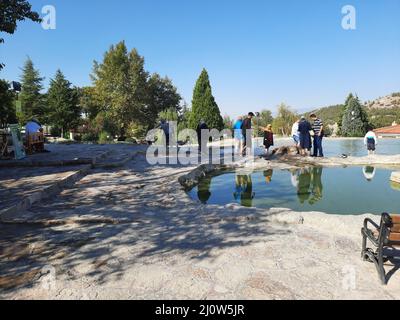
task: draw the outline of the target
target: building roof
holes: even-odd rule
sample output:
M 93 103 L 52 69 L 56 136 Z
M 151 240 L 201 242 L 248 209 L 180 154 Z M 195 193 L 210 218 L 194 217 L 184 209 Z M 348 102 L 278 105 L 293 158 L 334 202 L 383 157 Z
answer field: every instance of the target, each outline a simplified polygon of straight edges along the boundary
M 373 131 L 377 134 L 381 134 L 390 135 L 394 134 L 395 135 L 400 135 L 400 125 L 395 125 L 393 126 L 376 129 Z

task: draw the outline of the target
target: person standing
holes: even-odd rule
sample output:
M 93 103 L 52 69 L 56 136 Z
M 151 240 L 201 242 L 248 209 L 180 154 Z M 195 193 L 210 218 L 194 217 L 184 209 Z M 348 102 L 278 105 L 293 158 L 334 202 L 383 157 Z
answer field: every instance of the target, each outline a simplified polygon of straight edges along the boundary
M 203 130 L 209 130 L 209 129 L 205 121 L 203 120 L 201 120 L 196 130 L 198 138 L 199 148 L 199 152 L 203 152 L 206 153 L 207 146 L 208 142 L 207 140 L 203 140 L 202 137 Z
M 267 156 L 269 152 L 269 148 L 274 145 L 274 135 L 271 124 L 270 124 L 265 128 L 261 127 L 261 128 L 264 132 L 264 141 L 263 143 L 267 152 Z
M 370 127 L 367 133 L 364 138 L 364 143 L 367 147 L 368 151 L 368 155 L 375 154 L 376 148 L 377 143 L 378 145 L 378 140 L 376 135 L 372 129 Z
M 293 124 L 292 129 L 292 137 L 297 147 L 298 146 L 299 146 L 300 141 L 299 130 L 299 126 L 300 120 L 298 120 Z
M 314 132 L 314 137 L 313 156 L 316 157 L 324 157 L 322 144 L 324 132 L 324 128 L 322 120 L 318 118 L 315 114 L 311 114 L 310 117 L 312 121 L 312 129 Z
M 241 126 L 243 137 L 243 153 L 242 151 L 243 156 L 250 155 L 252 148 L 252 120 L 255 115 L 253 114 L 255 113 L 250 112 L 247 117 L 247 118 L 243 120 L 242 127 Z
M 299 137 L 300 143 L 299 141 L 300 147 L 300 152 L 302 156 L 305 156 L 309 155 L 309 152 L 311 148 L 311 137 L 310 132 L 312 129 L 311 124 L 306 120 L 304 116 L 302 116 L 300 121 L 299 124 Z
M 243 136 L 242 129 L 243 119 L 242 117 L 238 117 L 237 121 L 235 123 L 233 128 L 234 132 L 234 152 L 237 154 L 242 155 L 243 151 Z
M 169 123 L 165 122 L 167 121 L 163 119 L 160 122 L 160 127 L 162 130 L 164 134 L 166 143 L 166 147 L 168 148 L 170 144 L 170 128 Z

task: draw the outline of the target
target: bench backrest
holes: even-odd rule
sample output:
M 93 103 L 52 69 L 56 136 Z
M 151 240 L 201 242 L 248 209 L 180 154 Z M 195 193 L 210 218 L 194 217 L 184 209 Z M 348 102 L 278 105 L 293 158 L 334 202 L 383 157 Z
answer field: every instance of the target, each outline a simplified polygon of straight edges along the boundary
M 392 223 L 392 225 L 390 228 L 389 241 L 394 242 L 400 242 L 400 215 L 395 214 L 391 214 L 393 215 L 390 215 Z
M 28 136 L 28 144 L 44 143 L 44 134 L 40 132 L 36 133 L 30 133 Z

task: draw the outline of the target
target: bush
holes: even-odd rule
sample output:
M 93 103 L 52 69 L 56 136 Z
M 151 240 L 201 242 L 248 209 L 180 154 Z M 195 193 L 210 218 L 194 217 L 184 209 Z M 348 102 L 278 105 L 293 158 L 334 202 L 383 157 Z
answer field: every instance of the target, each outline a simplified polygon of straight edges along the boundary
M 95 133 L 89 132 L 90 133 L 86 133 L 82 135 L 82 142 L 97 142 L 99 138 Z
M 109 132 L 103 131 L 102 131 L 99 136 L 98 143 L 101 144 L 107 144 L 113 141 L 111 134 L 107 133 Z
M 50 132 L 51 136 L 54 137 L 60 137 L 61 133 L 61 129 L 60 129 L 56 127 L 51 127 Z

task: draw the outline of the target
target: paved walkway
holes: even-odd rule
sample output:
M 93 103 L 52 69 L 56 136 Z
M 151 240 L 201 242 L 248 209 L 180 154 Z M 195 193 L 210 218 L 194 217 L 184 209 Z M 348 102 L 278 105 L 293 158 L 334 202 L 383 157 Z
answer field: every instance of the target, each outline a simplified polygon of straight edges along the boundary
M 16 220 L 0 226 L 0 297 L 13 299 L 257 299 L 394 299 L 400 296 L 400 273 L 395 273 L 386 288 L 380 285 L 374 266 L 360 260 L 361 243 L 360 230 L 363 217 L 325 215 L 318 213 L 301 214 L 282 209 L 268 210 L 248 209 L 230 205 L 224 207 L 202 205 L 191 201 L 177 182 L 177 178 L 193 168 L 179 167 L 148 166 L 142 154 L 119 168 L 106 169 L 98 167 L 71 188 L 64 191 L 57 197 L 35 205 Z

